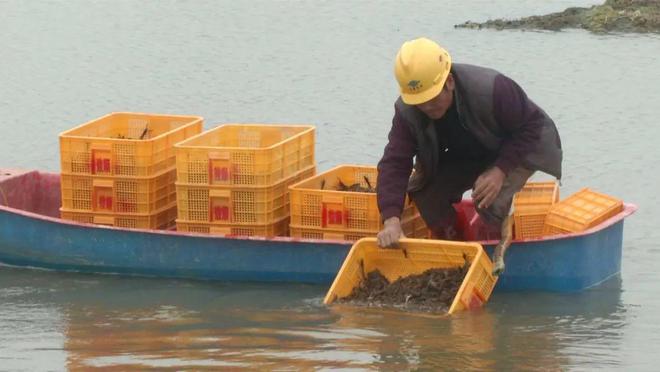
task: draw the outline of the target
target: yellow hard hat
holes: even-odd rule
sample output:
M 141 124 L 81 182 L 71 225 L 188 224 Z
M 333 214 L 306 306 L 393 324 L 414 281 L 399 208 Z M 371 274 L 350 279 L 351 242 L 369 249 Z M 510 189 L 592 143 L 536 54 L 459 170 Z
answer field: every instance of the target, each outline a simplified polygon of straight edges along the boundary
M 451 68 L 451 58 L 448 52 L 433 41 L 426 38 L 419 38 L 404 43 L 401 47 L 396 57 L 395 66 L 395 75 L 400 87 L 401 98 L 405 104 L 415 105 L 423 103 L 437 96 L 442 90 Z

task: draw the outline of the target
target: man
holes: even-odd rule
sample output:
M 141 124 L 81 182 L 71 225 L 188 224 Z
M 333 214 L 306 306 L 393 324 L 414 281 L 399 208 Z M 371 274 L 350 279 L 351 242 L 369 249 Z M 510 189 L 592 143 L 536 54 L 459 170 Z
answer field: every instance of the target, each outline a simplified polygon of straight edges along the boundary
M 395 72 L 400 88 L 400 97 L 395 104 L 395 114 L 383 156 L 378 165 L 378 205 L 385 227 L 378 235 L 379 244 L 384 247 L 394 246 L 403 236 L 400 219 L 406 192 L 410 195 L 435 238 L 453 240 L 460 238 L 455 228 L 456 214 L 452 204 L 460 201 L 464 192 L 471 189 L 477 212 L 488 224 L 502 226 L 503 237 L 493 257 L 496 274 L 504 270 L 503 254 L 511 240 L 511 207 L 513 195 L 522 188 L 534 171 L 539 170 L 561 179 L 562 153 L 560 139 L 554 123 L 546 113 L 526 96 L 525 92 L 514 81 L 494 70 L 466 64 L 453 64 L 447 51 L 429 39 L 419 38 L 403 44 L 396 57 Z

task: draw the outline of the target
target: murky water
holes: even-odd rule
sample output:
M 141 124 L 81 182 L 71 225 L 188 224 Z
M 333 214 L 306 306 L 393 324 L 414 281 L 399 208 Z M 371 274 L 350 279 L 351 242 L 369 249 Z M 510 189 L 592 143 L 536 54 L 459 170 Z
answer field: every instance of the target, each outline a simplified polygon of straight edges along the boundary
M 496 294 L 486 309 L 442 320 L 322 307 L 323 286 L 213 283 L 80 275 L 0 268 L 0 369 L 25 371 L 102 368 L 171 370 L 264 369 L 487 369 L 510 370 L 619 369 L 652 370 L 660 360 L 656 349 L 660 341 L 660 300 L 657 269 L 660 236 L 655 212 L 658 208 L 660 107 L 660 37 L 656 35 L 595 35 L 580 31 L 540 32 L 454 30 L 453 24 L 471 20 L 539 14 L 597 1 L 494 1 L 464 0 L 428 2 L 371 1 L 355 2 L 216 2 L 208 1 L 110 2 L 0 2 L 0 165 L 58 171 L 58 132 L 111 111 L 161 112 L 203 115 L 207 128 L 222 122 L 267 122 L 317 124 L 317 158 L 321 171 L 340 163 L 375 163 L 382 153 L 396 95 L 392 61 L 400 42 L 424 34 L 445 44 L 456 61 L 492 66 L 514 78 L 558 123 L 565 150 L 563 195 L 587 185 L 640 205 L 640 211 L 626 222 L 622 275 L 593 290 L 569 295 L 534 293 Z

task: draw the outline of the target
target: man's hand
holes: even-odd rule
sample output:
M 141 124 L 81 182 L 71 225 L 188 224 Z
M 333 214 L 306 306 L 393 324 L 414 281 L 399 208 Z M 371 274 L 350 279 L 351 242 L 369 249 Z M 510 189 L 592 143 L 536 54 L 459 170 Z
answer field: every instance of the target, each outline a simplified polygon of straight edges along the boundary
M 498 255 L 493 257 L 493 266 L 492 275 L 494 276 L 498 276 L 504 272 L 505 268 L 504 260 L 502 255 Z
M 476 202 L 478 207 L 482 209 L 489 207 L 496 198 L 502 187 L 505 177 L 504 172 L 497 167 L 492 167 L 478 177 L 473 188 L 472 198 Z
M 398 243 L 401 238 L 405 238 L 402 230 L 401 223 L 399 217 L 391 217 L 384 221 L 384 225 L 383 230 L 380 231 L 377 236 L 378 244 L 380 247 L 387 248 L 396 248 Z

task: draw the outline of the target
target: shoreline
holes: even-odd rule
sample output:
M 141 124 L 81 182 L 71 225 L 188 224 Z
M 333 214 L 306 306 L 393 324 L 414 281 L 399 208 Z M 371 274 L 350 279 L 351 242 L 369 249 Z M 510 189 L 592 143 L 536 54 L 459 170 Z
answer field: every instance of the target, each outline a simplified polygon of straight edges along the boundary
M 461 24 L 454 25 L 455 28 L 478 29 L 491 29 L 502 30 L 509 29 L 559 31 L 569 28 L 584 29 L 596 33 L 620 32 L 625 33 L 660 33 L 660 0 L 607 0 L 601 5 L 595 5 L 587 8 L 581 7 L 570 7 L 563 11 L 544 15 L 536 15 L 513 20 L 503 19 L 488 20 L 484 22 L 467 21 Z

